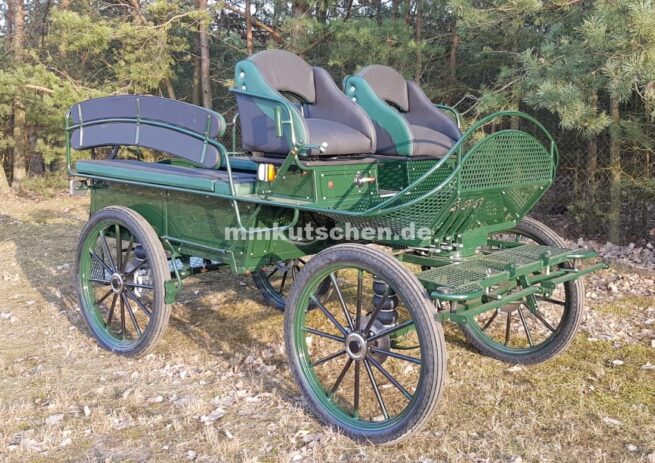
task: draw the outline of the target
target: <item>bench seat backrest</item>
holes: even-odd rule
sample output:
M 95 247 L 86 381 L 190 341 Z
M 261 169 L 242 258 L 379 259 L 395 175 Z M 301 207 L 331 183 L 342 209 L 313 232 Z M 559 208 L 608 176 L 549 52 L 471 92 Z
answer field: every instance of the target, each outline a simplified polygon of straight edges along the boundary
M 224 133 L 226 125 L 222 116 L 216 112 L 190 104 L 153 96 L 125 95 L 96 98 L 72 105 L 67 117 L 67 129 L 69 133 L 71 147 L 80 150 L 103 146 L 138 146 L 152 149 L 187 159 L 208 168 L 215 168 L 220 165 L 221 153 L 221 145 L 215 140 Z

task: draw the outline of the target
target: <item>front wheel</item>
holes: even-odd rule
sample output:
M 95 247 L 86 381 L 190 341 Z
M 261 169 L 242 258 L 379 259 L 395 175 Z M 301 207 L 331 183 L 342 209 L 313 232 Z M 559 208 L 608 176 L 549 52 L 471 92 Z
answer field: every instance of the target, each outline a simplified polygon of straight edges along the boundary
M 82 315 L 95 338 L 101 346 L 117 354 L 136 357 L 150 352 L 163 334 L 170 316 L 170 306 L 165 303 L 165 282 L 170 279 L 170 272 L 165 252 L 154 230 L 142 216 L 127 207 L 105 207 L 93 215 L 82 230 L 77 251 L 76 272 L 76 283 Z
M 433 307 L 425 290 L 413 274 L 394 258 L 367 246 L 351 244 L 344 244 L 331 247 L 315 256 L 300 273 L 292 288 L 285 314 L 285 341 L 291 370 L 312 411 L 321 419 L 355 440 L 376 444 L 386 444 L 400 441 L 415 432 L 427 422 L 438 401 L 444 381 L 446 365 L 445 341 L 440 324 L 435 320 Z M 322 300 L 317 292 L 326 279 L 332 282 L 331 294 Z
M 550 297 L 532 296 L 471 318 L 468 323 L 460 326 L 467 340 L 484 355 L 512 364 L 536 364 L 546 361 L 566 349 L 573 339 L 582 320 L 584 301 L 584 292 L 581 280 L 575 280 L 558 285 Z M 555 232 L 539 221 L 526 217 L 514 229 L 491 237 L 496 240 L 511 241 L 523 244 L 536 244 L 557 247 L 566 247 L 565 243 Z M 571 267 L 567 264 L 561 267 Z

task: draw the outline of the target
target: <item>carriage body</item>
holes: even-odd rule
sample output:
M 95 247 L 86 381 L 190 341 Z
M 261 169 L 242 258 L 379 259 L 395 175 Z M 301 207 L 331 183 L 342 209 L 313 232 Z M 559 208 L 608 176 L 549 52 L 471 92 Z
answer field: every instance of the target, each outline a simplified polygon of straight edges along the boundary
M 525 216 L 553 182 L 558 160 L 554 139 L 534 118 L 518 112 L 496 113 L 474 124 L 441 156 L 395 156 L 367 153 L 356 156 L 315 156 L 323 147 L 309 144 L 296 108 L 285 99 L 265 91 L 254 68 L 246 63 L 236 72 L 243 80 L 233 90 L 240 102 L 259 110 L 261 125 L 289 150 L 285 156 L 254 156 L 229 150 L 220 142 L 227 125 L 218 113 L 183 103 L 147 96 L 108 97 L 79 103 L 67 114 L 68 169 L 91 196 L 91 219 L 83 231 L 78 252 L 77 279 L 83 311 L 95 337 L 106 347 L 120 354 L 139 355 L 150 350 L 162 334 L 172 304 L 186 276 L 227 267 L 236 274 L 252 273 L 267 300 L 285 309 L 285 327 L 291 366 L 315 413 L 353 437 L 381 444 L 400 440 L 424 424 L 439 397 L 445 366 L 441 320 L 458 322 L 468 339 L 485 354 L 514 363 L 535 363 L 551 357 L 568 345 L 580 321 L 583 295 L 579 278 L 606 265 L 602 263 L 580 267 L 581 260 L 596 257 L 592 250 L 568 249 L 556 235 Z M 355 393 L 354 413 L 347 413 L 331 399 L 351 366 L 368 373 L 382 416 L 361 417 L 359 392 Z M 306 333 L 345 343 L 345 348 L 333 355 L 347 355 L 348 361 L 327 399 L 314 368 L 333 357 L 312 361 Z M 171 156 L 152 163 L 127 159 L 73 160 L 72 153 L 102 146 L 119 146 L 167 153 Z M 546 334 L 543 343 L 534 344 L 521 309 L 542 321 L 538 300 L 565 307 L 559 325 L 543 318 Z M 394 418 L 388 413 L 372 372 L 377 370 L 410 401 Z M 329 235 L 320 239 L 290 236 L 293 229 L 349 227 L 359 238 L 338 245 Z M 403 387 L 381 364 L 398 360 L 422 366 L 414 389 Z M 350 316 L 339 281 L 352 274 L 359 278 L 355 286 L 357 313 Z M 509 346 L 510 315 L 517 311 L 528 338 L 523 345 Z M 485 332 L 499 313 L 508 313 L 504 345 Z M 313 314 L 323 312 L 337 329 L 332 334 L 305 326 Z M 415 335 L 421 360 L 392 350 L 411 349 L 396 340 Z M 365 273 L 371 281 L 371 310 L 362 315 L 362 289 Z M 265 268 L 284 274 L 279 291 L 267 284 Z M 343 308 L 344 319 L 329 314 L 328 297 Z M 143 309 L 149 328 L 140 329 L 133 310 Z M 522 118 L 533 126 L 529 133 L 511 128 Z M 294 279 L 289 296 L 281 294 L 288 272 Z M 126 339 L 130 317 L 137 331 L 133 339 Z M 117 333 L 111 329 L 120 306 L 122 317 Z M 147 290 L 153 292 L 149 305 L 138 299 Z M 241 114 L 243 130 L 256 118 Z M 409 315 L 405 321 L 396 307 L 405 304 Z M 298 261 L 317 254 L 302 271 Z M 366 243 L 384 246 L 388 254 L 370 248 Z M 530 244 L 507 237 L 528 237 Z M 99 308 L 111 301 L 108 315 Z

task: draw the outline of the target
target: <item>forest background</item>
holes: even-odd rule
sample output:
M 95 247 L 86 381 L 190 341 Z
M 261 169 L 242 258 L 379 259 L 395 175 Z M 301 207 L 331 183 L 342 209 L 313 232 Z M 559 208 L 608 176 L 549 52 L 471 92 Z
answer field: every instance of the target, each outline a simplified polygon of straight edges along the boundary
M 0 164 L 0 195 L 65 188 L 64 114 L 73 102 L 104 95 L 134 93 L 159 95 L 209 107 L 225 114 L 229 123 L 235 112 L 235 101 L 230 91 L 235 63 L 250 54 L 266 48 L 283 48 L 300 55 L 314 65 L 326 67 L 337 82 L 369 63 L 388 64 L 419 83 L 433 100 L 455 106 L 464 116 L 466 125 L 496 110 L 522 110 L 537 116 L 557 137 L 561 159 L 556 184 L 538 206 L 537 213 L 568 236 L 622 243 L 652 240 L 655 232 L 655 2 L 648 0 L 292 0 L 105 0 L 4 0 L 0 2 Z M 232 144 L 229 129 L 224 143 Z

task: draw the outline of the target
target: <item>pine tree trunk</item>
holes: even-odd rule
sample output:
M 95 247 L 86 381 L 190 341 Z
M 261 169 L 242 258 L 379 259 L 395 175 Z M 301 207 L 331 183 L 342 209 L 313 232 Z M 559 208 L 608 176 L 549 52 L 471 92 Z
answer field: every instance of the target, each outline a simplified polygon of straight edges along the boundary
M 1 158 L 0 161 L 0 193 L 1 197 L 3 197 L 11 191 L 9 185 L 8 181 L 2 160 Z
M 593 135 L 588 139 L 587 146 L 586 180 L 588 195 L 588 200 L 594 201 L 596 196 L 597 184 L 596 180 L 598 164 L 598 143 L 597 136 Z M 594 113 L 597 113 L 598 103 L 598 93 L 594 92 L 591 103 Z
M 299 19 L 303 18 L 307 10 L 307 6 L 304 0 L 294 0 L 292 4 L 292 15 L 294 19 L 291 30 L 291 49 L 299 53 L 300 53 L 301 45 L 300 47 L 303 29 Z
M 199 26 L 200 64 L 200 85 L 202 105 L 203 107 L 211 109 L 212 107 L 212 100 L 209 67 L 209 48 L 208 25 L 207 21 L 203 20 Z M 207 11 L 207 0 L 197 0 L 198 9 L 206 13 Z
M 164 82 L 169 100 L 170 99 L 176 100 L 176 96 L 173 85 L 170 79 L 171 78 L 166 78 L 165 77 Z
M 200 59 L 200 43 L 199 39 L 198 34 L 195 34 L 193 41 L 193 67 L 192 90 L 192 103 L 199 106 L 201 103 L 201 80 L 200 76 L 201 72 Z M 198 10 L 198 0 L 194 0 L 194 9 Z
M 409 25 L 411 21 L 411 0 L 404 0 L 404 6 L 403 11 L 404 21 L 406 25 Z
M 457 75 L 457 55 L 459 44 L 460 39 L 457 30 L 457 25 L 456 22 L 453 26 L 453 29 L 451 39 L 451 45 L 449 59 L 449 76 L 452 84 L 456 81 Z
M 400 1 L 402 0 L 392 0 L 392 21 L 394 21 L 395 22 L 398 18 L 399 9 Z
M 14 110 L 13 117 L 14 121 L 13 132 L 14 143 L 13 154 L 13 164 L 12 187 L 15 190 L 19 190 L 21 181 L 27 176 L 27 154 L 28 150 L 26 132 L 26 116 L 24 103 L 19 89 L 14 100 L 13 108 Z M 12 0 L 13 25 L 12 48 L 13 61 L 15 66 L 22 64 L 24 51 L 24 27 L 25 23 L 24 6 L 23 0 Z
M 421 48 L 423 20 L 422 15 L 422 0 L 416 0 L 416 16 L 415 35 L 417 48 L 416 51 L 416 66 L 414 80 L 419 84 L 422 73 L 422 52 Z
M 382 26 L 382 0 L 376 0 L 375 4 L 376 6 L 376 20 L 378 24 L 378 25 Z
M 13 164 L 12 187 L 14 190 L 18 190 L 22 181 L 27 175 L 27 152 L 28 150 L 26 134 L 26 114 L 24 105 L 21 95 L 16 95 L 14 102 L 14 118 L 13 136 L 14 140 L 13 157 Z
M 615 97 L 610 97 L 610 113 L 611 123 L 609 131 L 610 135 L 609 157 L 610 183 L 609 231 L 609 238 L 612 243 L 621 243 L 621 205 L 622 201 L 621 180 L 621 142 L 620 113 L 619 100 Z
M 254 49 L 253 36 L 251 16 L 251 4 L 250 0 L 245 0 L 245 9 L 246 31 L 246 36 L 247 54 L 252 56 Z

